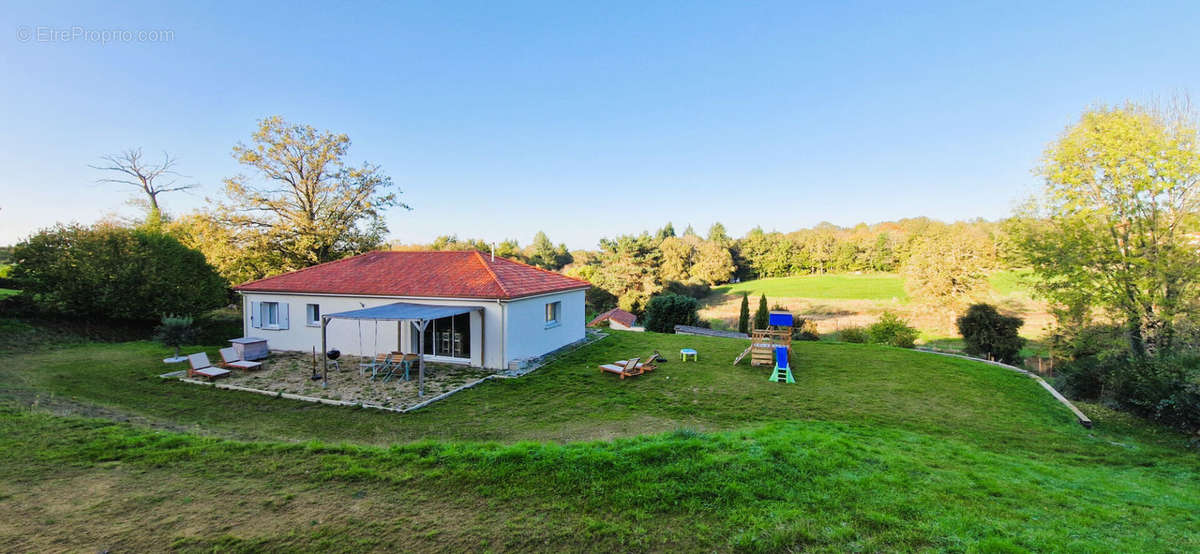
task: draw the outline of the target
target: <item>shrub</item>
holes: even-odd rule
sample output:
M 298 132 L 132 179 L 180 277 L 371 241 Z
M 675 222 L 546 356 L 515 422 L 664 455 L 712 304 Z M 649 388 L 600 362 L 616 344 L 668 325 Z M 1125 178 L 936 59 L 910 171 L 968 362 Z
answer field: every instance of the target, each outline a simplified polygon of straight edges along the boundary
M 868 338 L 866 331 L 861 327 L 847 327 L 839 331 L 838 336 L 841 341 L 849 343 L 864 343 L 868 342 Z
M 180 347 L 194 342 L 198 331 L 193 325 L 193 318 L 185 316 L 168 315 L 162 317 L 160 325 L 155 328 L 154 339 L 164 345 L 175 349 L 175 357 L 178 358 L 180 354 Z
M 1020 362 L 1020 351 L 1026 341 L 1017 333 L 1023 322 L 1021 318 L 1002 315 L 992 305 L 980 303 L 970 306 L 966 313 L 957 319 L 957 327 L 966 344 L 965 352 L 970 355 L 982 357 L 1009 364 L 1016 364 Z
M 22 290 L 31 295 L 48 311 L 67 315 L 120 320 L 155 321 L 164 313 L 198 314 L 226 303 L 228 299 L 227 285 L 199 252 L 186 247 L 173 237 L 152 230 L 99 226 L 92 228 L 62 225 L 39 232 L 16 246 L 13 254 L 18 262 L 13 272 L 13 279 Z
M 877 322 L 867 327 L 865 331 L 871 343 L 882 344 L 905 348 L 912 348 L 918 335 L 918 331 L 894 314 L 890 312 L 884 312 Z
M 738 326 L 738 332 L 748 334 L 750 330 L 749 327 L 750 317 L 748 296 L 747 292 L 743 292 L 739 313 Z
M 647 305 L 645 313 L 645 327 L 647 331 L 666 333 L 674 333 L 674 325 L 681 325 L 698 326 L 701 322 L 698 315 L 699 303 L 696 299 L 685 296 L 670 294 L 663 294 L 651 298 Z
M 1109 352 L 1101 355 L 1084 357 L 1056 366 L 1056 384 L 1063 393 L 1073 398 L 1102 401 L 1121 409 L 1163 424 L 1187 430 L 1200 429 L 1200 357 L 1193 353 L 1169 353 L 1139 358 L 1123 352 Z
M 769 313 L 767 301 L 764 293 L 760 298 L 760 300 L 754 316 L 754 329 L 767 329 L 769 325 Z
M 1119 407 L 1141 416 L 1163 424 L 1187 430 L 1200 429 L 1200 357 L 1193 353 L 1167 353 L 1159 356 L 1138 358 L 1131 357 L 1121 358 L 1108 375 L 1106 393 L 1111 395 Z
M 793 340 L 808 341 L 816 341 L 820 340 L 820 334 L 815 322 L 808 319 L 794 316 L 795 321 L 792 330 L 792 336 Z

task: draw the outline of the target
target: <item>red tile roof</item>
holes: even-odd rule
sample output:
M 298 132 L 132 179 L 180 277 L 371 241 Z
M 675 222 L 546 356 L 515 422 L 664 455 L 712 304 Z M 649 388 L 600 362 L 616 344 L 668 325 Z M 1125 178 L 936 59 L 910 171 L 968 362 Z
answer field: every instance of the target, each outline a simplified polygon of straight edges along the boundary
M 238 285 L 235 290 L 248 292 L 312 293 L 445 298 L 511 299 L 546 293 L 589 288 L 588 282 L 499 257 L 493 259 L 488 255 L 475 251 L 376 251 Z
M 588 323 L 587 326 L 595 326 L 607 320 L 612 320 L 617 322 L 626 327 L 633 327 L 636 322 L 636 318 L 633 314 L 618 308 L 615 308 L 601 314 Z

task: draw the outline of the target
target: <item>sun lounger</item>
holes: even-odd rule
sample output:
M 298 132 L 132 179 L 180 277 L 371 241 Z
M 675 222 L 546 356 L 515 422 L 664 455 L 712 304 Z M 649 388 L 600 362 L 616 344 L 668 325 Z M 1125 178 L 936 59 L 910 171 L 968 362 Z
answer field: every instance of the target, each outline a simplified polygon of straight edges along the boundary
M 252 369 L 257 369 L 261 368 L 262 364 L 254 361 L 242 360 L 237 350 L 232 347 L 226 347 L 219 350 L 221 356 L 223 361 L 221 365 L 225 368 L 236 368 L 248 371 Z
M 188 376 L 191 377 L 198 375 L 211 379 L 228 375 L 232 372 L 226 369 L 217 368 L 212 366 L 205 352 L 200 353 L 192 354 L 188 356 L 189 365 Z
M 601 371 L 617 374 L 623 379 L 628 376 L 634 376 L 641 375 L 644 371 L 639 365 L 640 358 L 634 358 L 627 361 L 622 365 L 612 364 L 606 364 L 599 366 Z
M 647 361 L 637 363 L 637 368 L 646 371 L 652 371 L 658 367 L 655 363 L 662 355 L 656 349 L 652 354 L 643 359 Z M 613 363 L 613 365 L 624 366 L 627 362 L 627 360 L 620 360 Z

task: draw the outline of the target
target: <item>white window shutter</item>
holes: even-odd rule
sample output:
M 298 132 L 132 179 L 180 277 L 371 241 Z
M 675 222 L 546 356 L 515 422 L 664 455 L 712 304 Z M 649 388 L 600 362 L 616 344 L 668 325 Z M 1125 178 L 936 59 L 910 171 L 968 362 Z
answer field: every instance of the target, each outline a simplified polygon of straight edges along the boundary
M 279 329 L 284 330 L 289 329 L 289 304 L 285 302 L 279 302 Z
M 257 301 L 251 301 L 249 304 L 249 308 L 251 327 L 256 328 L 262 328 L 261 307 L 261 302 Z

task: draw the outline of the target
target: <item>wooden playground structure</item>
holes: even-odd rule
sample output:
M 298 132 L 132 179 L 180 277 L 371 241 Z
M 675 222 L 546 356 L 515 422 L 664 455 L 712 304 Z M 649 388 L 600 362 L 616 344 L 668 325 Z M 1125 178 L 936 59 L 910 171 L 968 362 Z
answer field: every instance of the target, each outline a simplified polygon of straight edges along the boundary
M 733 365 L 737 364 L 749 354 L 751 366 L 766 366 L 775 368 L 771 380 L 776 380 L 776 373 L 782 371 L 787 372 L 785 376 L 779 377 L 786 382 L 794 383 L 788 361 L 792 339 L 792 331 L 794 320 L 791 313 L 782 311 L 771 311 L 769 315 L 769 323 L 767 329 L 754 329 L 750 334 L 751 344 L 734 360 Z

